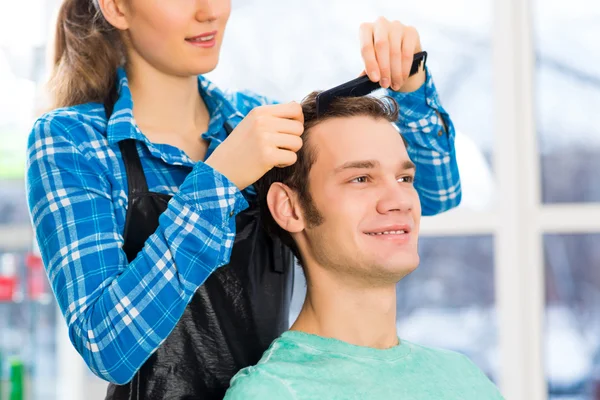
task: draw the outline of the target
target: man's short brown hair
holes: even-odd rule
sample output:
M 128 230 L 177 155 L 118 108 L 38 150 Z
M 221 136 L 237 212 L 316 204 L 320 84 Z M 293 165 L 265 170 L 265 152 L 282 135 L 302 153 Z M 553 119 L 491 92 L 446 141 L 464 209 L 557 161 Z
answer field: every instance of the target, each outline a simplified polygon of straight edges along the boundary
M 311 167 L 315 162 L 319 150 L 310 144 L 310 130 L 316 125 L 332 118 L 343 118 L 359 116 L 367 116 L 376 119 L 384 119 L 391 123 L 398 121 L 398 105 L 391 97 L 378 98 L 370 96 L 337 98 L 332 101 L 326 112 L 317 117 L 316 98 L 319 92 L 315 91 L 308 95 L 301 103 L 304 116 L 303 146 L 297 153 L 298 158 L 295 164 L 282 168 L 274 167 L 255 183 L 264 228 L 271 234 L 280 238 L 292 251 L 297 259 L 303 263 L 297 246 L 289 232 L 281 228 L 273 218 L 267 204 L 267 194 L 272 184 L 278 182 L 285 184 L 297 193 L 308 225 L 312 226 L 319 225 L 323 219 L 313 202 L 309 189 L 308 178 Z

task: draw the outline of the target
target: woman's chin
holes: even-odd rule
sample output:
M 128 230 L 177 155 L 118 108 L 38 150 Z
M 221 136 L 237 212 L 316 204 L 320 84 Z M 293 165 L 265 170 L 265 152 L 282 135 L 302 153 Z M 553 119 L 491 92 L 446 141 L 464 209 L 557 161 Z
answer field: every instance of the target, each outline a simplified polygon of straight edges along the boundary
M 167 69 L 171 71 L 174 75 L 181 76 L 194 76 L 206 74 L 212 72 L 217 67 L 219 60 L 219 55 L 217 51 L 215 54 L 209 54 L 202 56 L 188 56 L 169 61 Z
M 189 69 L 190 71 L 190 75 L 194 75 L 194 76 L 207 74 L 215 70 L 218 64 L 218 57 L 216 57 L 215 60 L 203 60 L 199 62 L 194 63 Z

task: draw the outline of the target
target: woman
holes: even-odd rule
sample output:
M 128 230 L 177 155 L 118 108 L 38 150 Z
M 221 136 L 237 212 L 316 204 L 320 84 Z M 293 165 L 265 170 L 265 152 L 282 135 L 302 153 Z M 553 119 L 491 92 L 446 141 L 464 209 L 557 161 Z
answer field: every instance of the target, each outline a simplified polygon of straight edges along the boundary
M 55 109 L 37 120 L 29 138 L 27 183 L 29 207 L 48 276 L 67 323 L 72 342 L 94 373 L 111 383 L 107 399 L 147 398 L 222 398 L 232 376 L 243 367 L 256 363 L 270 342 L 286 330 L 293 272 L 289 250 L 261 230 L 251 185 L 269 169 L 292 164 L 302 143 L 303 117 L 299 104 L 277 104 L 257 95 L 245 93 L 224 94 L 201 75 L 215 69 L 230 9 L 230 0 L 65 0 L 58 17 L 54 67 L 51 82 Z M 362 54 L 369 77 L 389 89 L 405 111 L 398 125 L 405 133 L 419 172 L 417 184 L 425 214 L 436 214 L 459 204 L 460 187 L 453 146 L 454 132 L 451 121 L 439 103 L 433 82 L 425 70 L 407 79 L 413 55 L 421 49 L 415 29 L 382 18 L 361 27 Z

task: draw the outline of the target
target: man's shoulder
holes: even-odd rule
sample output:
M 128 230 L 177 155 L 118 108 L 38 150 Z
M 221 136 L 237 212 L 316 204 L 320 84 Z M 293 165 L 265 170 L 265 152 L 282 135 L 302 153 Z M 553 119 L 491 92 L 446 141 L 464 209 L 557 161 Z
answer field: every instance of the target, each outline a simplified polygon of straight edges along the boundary
M 411 356 L 415 358 L 412 360 L 422 368 L 421 372 L 425 375 L 442 371 L 446 381 L 454 382 L 455 387 L 447 390 L 453 390 L 459 393 L 463 393 L 465 399 L 468 398 L 503 399 L 502 395 L 494 384 L 482 369 L 479 368 L 470 358 L 463 354 L 456 351 L 433 347 L 424 346 L 413 343 L 407 343 L 411 348 Z
M 412 353 L 420 365 L 427 369 L 429 365 L 436 370 L 442 369 L 454 377 L 462 383 L 467 385 L 471 388 L 475 388 L 493 396 L 488 398 L 501 399 L 502 397 L 499 391 L 484 371 L 478 366 L 466 355 L 456 351 L 434 347 L 430 347 L 411 343 L 408 344 L 412 347 Z
M 407 344 L 412 348 L 411 352 L 415 358 L 416 357 L 435 362 L 437 364 L 451 365 L 458 368 L 465 368 L 479 371 L 479 368 L 471 361 L 469 357 L 462 353 L 452 350 L 429 346 L 420 345 L 412 342 L 404 341 Z
M 249 367 L 243 369 L 232 378 L 230 387 L 227 392 L 224 400 L 253 399 L 271 399 L 292 400 L 297 398 L 285 378 L 277 373 L 277 361 L 264 363 Z
M 433 346 L 418 344 L 414 342 L 402 339 L 403 343 L 410 346 L 413 353 L 433 356 L 437 357 L 453 359 L 466 357 L 462 353 L 452 350 L 444 348 Z
M 291 382 L 303 377 L 303 367 L 306 356 L 304 350 L 293 341 L 280 337 L 273 342 L 257 364 L 243 369 L 232 378 L 230 387 L 224 400 L 253 399 L 296 399 L 296 394 L 292 386 Z

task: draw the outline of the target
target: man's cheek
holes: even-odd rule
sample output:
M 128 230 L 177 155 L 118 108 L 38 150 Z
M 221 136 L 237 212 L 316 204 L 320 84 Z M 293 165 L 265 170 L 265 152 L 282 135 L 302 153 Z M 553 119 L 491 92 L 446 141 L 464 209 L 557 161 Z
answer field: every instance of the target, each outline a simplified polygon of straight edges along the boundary
M 420 200 L 415 188 L 413 196 L 413 208 L 416 212 L 415 213 L 419 218 L 420 220 L 421 210 L 421 205 Z

